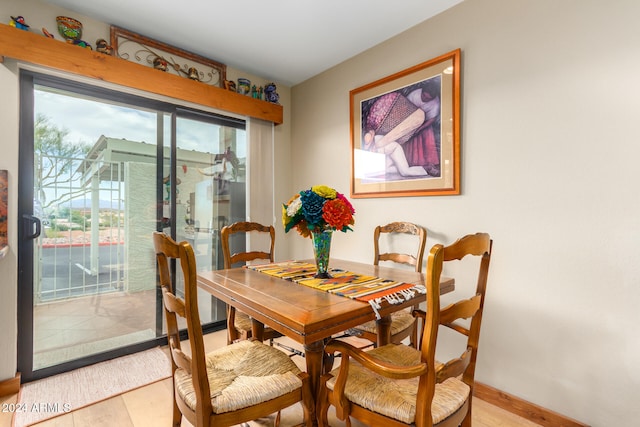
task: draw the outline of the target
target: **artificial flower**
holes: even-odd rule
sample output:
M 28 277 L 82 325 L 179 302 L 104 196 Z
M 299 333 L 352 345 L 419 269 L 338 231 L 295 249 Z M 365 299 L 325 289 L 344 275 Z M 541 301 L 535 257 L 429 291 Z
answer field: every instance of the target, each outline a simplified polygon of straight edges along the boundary
M 293 196 L 282 208 L 282 221 L 286 233 L 294 227 L 302 237 L 310 237 L 312 232 L 317 232 L 338 230 L 343 232 L 352 231 L 351 227 L 355 222 L 354 216 L 355 210 L 345 196 L 334 189 L 325 185 L 317 185 L 308 190 L 304 190 Z

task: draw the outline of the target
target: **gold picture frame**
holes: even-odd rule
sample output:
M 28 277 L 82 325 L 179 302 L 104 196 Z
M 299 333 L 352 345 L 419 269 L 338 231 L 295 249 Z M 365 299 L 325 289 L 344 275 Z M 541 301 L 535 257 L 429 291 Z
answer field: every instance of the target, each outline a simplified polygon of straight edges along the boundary
M 161 70 L 168 73 L 174 74 L 210 85 L 223 88 L 226 77 L 226 65 L 190 52 L 177 48 L 117 26 L 110 26 L 110 41 L 116 57 Z
M 350 91 L 350 120 L 352 157 L 351 180 L 351 197 L 358 198 L 451 195 L 460 194 L 460 61 L 461 51 L 458 49 Z

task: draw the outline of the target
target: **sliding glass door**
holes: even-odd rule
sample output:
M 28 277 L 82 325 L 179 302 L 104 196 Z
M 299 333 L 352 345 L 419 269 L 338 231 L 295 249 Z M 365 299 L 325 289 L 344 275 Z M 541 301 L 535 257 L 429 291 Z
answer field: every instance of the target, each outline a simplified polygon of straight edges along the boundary
M 245 178 L 246 150 L 244 122 L 180 108 L 173 105 L 23 71 L 21 78 L 21 113 L 19 207 L 21 220 L 19 250 L 19 319 L 18 368 L 27 381 L 160 344 L 164 333 L 161 303 L 156 286 L 155 258 L 151 238 L 152 231 L 161 230 L 179 240 L 190 240 L 196 249 L 199 268 L 221 268 L 217 233 L 222 225 L 245 217 Z M 225 309 L 217 300 L 202 296 L 202 322 L 224 328 Z
M 198 270 L 223 269 L 223 258 L 221 250 L 220 235 L 221 228 L 233 222 L 246 220 L 246 172 L 247 148 L 244 122 L 230 120 L 179 108 L 175 125 L 176 139 L 175 195 L 165 192 L 164 207 L 174 206 L 176 211 L 170 214 L 175 218 L 175 230 L 173 234 L 178 241 L 187 241 L 193 246 Z M 225 321 L 226 317 L 226 305 L 203 291 L 199 290 L 199 305 L 201 322 Z M 170 168 L 165 161 L 165 173 L 163 181 L 168 182 L 170 178 Z M 244 242 L 234 242 L 234 251 L 244 250 Z M 184 283 L 177 283 L 177 292 L 183 295 Z M 173 196 L 175 203 L 169 203 Z

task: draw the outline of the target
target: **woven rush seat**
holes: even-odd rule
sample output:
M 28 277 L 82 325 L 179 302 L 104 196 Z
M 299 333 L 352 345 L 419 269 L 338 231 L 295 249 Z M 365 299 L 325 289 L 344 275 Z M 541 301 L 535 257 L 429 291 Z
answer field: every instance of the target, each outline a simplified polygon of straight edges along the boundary
M 413 315 L 411 314 L 410 309 L 405 309 L 391 314 L 391 336 L 395 335 L 413 326 L 415 319 Z M 349 329 L 348 334 L 357 335 L 362 331 L 368 332 L 372 334 L 377 334 L 377 325 L 375 320 L 373 320 L 357 326 L 357 329 Z
M 210 395 L 214 413 L 222 413 L 236 410 L 254 405 L 283 395 L 301 387 L 302 382 L 298 376 L 300 370 L 284 352 L 259 342 L 243 340 L 208 353 L 206 357 L 207 374 L 210 386 Z M 196 407 L 196 398 L 191 375 L 183 369 L 178 368 L 174 375 L 177 392 L 187 405 L 195 411 Z
M 250 316 L 242 312 L 236 310 L 235 315 L 234 324 L 236 329 L 248 331 L 251 331 L 252 325 L 252 320 Z
M 419 377 L 412 378 L 407 380 L 395 380 L 384 377 L 362 367 L 358 362 L 351 360 L 345 391 L 345 396 L 352 402 L 373 411 L 409 424 L 414 423 L 415 419 Z M 431 411 L 434 424 L 438 423 L 452 414 L 464 404 L 470 394 L 470 387 L 458 378 L 450 378 L 441 383 L 436 385 Z M 381 360 L 399 366 L 410 366 L 420 363 L 420 351 L 408 346 L 391 344 L 366 352 Z M 327 389 L 333 390 L 339 371 L 339 367 L 330 373 L 333 377 L 326 382 Z M 436 361 L 436 369 L 442 364 Z

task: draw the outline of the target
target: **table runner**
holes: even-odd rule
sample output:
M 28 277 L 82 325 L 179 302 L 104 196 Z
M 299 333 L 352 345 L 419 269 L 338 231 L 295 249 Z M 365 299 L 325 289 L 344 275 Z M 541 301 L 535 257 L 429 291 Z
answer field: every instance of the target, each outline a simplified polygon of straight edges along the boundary
M 286 261 L 277 263 L 250 265 L 244 267 L 310 287 L 353 299 L 369 303 L 373 309 L 377 319 L 381 317 L 378 312 L 382 301 L 386 300 L 391 304 L 399 304 L 413 297 L 416 292 L 426 295 L 426 288 L 422 285 L 396 281 L 335 268 L 328 269 L 333 278 L 325 279 L 314 278 L 316 271 L 316 265 L 300 261 Z

